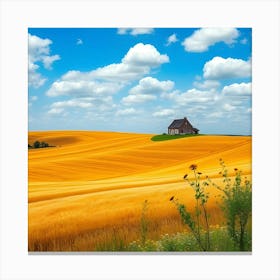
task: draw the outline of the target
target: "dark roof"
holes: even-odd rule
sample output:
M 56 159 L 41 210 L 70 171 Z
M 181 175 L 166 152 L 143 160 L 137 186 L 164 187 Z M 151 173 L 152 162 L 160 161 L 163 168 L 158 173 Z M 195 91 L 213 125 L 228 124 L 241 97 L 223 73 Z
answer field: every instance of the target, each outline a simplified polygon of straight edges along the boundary
M 184 123 L 185 119 L 176 119 L 178 120 L 174 120 L 170 125 L 168 128 L 170 129 L 175 128 L 180 128 Z
M 194 130 L 196 129 L 194 128 L 193 127 L 186 117 L 182 119 L 177 119 L 172 122 L 168 128 L 170 129 L 179 128 L 185 123 L 186 123 L 186 126 L 191 129 L 195 129 Z

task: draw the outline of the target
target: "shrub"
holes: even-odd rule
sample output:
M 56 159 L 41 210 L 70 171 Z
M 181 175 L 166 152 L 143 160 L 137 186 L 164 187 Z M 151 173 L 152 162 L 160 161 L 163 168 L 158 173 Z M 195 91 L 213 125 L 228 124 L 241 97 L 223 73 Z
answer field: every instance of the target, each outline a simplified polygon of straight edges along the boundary
M 35 141 L 33 144 L 33 148 L 40 148 L 40 142 L 39 141 Z
M 221 208 L 225 215 L 227 222 L 227 226 L 228 232 L 234 243 L 237 248 L 241 251 L 248 251 L 251 247 L 251 231 L 250 233 L 248 222 L 251 217 L 252 213 L 252 184 L 246 177 L 244 181 L 241 176 L 242 172 L 235 168 L 235 177 L 233 182 L 228 176 L 228 171 L 226 168 L 224 161 L 220 158 L 220 163 L 222 167 L 222 171 L 221 172 L 223 179 L 224 186 L 221 186 L 214 183 L 209 179 L 210 183 L 224 193 L 222 195 L 222 201 Z
M 34 142 L 32 146 L 31 147 L 28 143 L 28 147 L 30 148 L 32 147 L 37 149 L 38 148 L 44 148 L 49 147 L 51 146 L 47 143 L 43 141 L 41 142 L 37 140 L 37 141 Z
M 211 184 L 222 192 L 220 206 L 224 214 L 227 224 L 226 228 L 229 236 L 233 243 L 234 250 L 245 251 L 251 250 L 251 231 L 249 228 L 249 223 L 252 213 L 252 184 L 245 176 L 245 180 L 242 179 L 242 172 L 235 168 L 235 176 L 233 181 L 228 175 L 228 172 L 222 159 L 219 160 L 223 170 L 218 174 L 221 174 L 223 179 L 223 184 L 222 186 L 215 183 L 206 175 L 207 181 L 202 182 L 200 177 L 201 173 L 197 171 L 197 165 L 193 164 L 188 168 L 193 171 L 195 179 L 190 181 L 187 173 L 184 178 L 194 190 L 194 196 L 196 203 L 195 212 L 191 213 L 184 204 L 181 203 L 173 196 L 169 199 L 175 204 L 183 223 L 187 225 L 196 241 L 201 251 L 207 251 L 212 250 L 212 240 L 215 236 L 211 235 L 210 232 L 209 218 L 206 207 L 209 196 L 205 188 Z

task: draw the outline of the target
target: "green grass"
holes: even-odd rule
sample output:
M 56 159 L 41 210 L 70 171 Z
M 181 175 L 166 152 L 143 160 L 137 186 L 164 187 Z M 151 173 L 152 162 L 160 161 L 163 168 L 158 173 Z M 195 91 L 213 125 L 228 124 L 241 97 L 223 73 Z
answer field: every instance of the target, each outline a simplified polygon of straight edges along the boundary
M 152 141 L 161 141 L 174 140 L 176 139 L 188 137 L 200 136 L 203 134 L 191 134 L 175 135 L 164 134 L 160 135 L 156 135 L 151 138 Z
M 141 238 L 134 241 L 129 244 L 125 244 L 124 240 L 121 240 L 121 236 L 112 237 L 112 241 L 102 245 L 95 250 L 100 252 L 104 251 L 111 252 L 202 252 L 202 251 L 195 238 L 192 233 L 186 232 L 179 232 L 175 234 L 165 234 L 161 236 L 158 240 L 153 240 L 149 239 L 145 240 L 145 244 Z M 239 252 L 240 250 L 235 246 L 233 241 L 230 237 L 225 226 L 220 228 L 214 228 L 210 230 L 211 246 L 207 252 Z M 251 235 L 246 242 L 246 252 L 252 252 Z M 205 232 L 202 233 L 205 235 Z
M 171 235 L 167 234 L 163 235 L 159 240 L 147 240 L 143 245 L 140 240 L 134 241 L 127 246 L 126 251 L 141 252 L 189 252 L 198 252 L 202 250 L 198 245 L 193 235 L 185 232 L 186 233 L 179 233 Z M 229 236 L 226 228 L 219 228 L 210 230 L 211 242 L 211 248 L 208 250 L 211 252 L 229 252 L 240 251 L 234 245 L 233 241 Z M 248 252 L 252 252 L 251 243 L 248 242 L 246 250 Z

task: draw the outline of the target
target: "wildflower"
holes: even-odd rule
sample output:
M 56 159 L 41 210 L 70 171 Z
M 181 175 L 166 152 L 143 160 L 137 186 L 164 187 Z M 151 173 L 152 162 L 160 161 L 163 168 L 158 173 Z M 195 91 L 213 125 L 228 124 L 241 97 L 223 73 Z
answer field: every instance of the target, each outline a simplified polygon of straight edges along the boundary
M 186 179 L 187 179 L 188 175 L 189 174 L 185 174 L 183 178 Z
M 174 198 L 174 197 L 173 195 L 170 199 L 171 202 Z
M 200 175 L 203 173 L 199 172 L 197 173 Z
M 197 169 L 197 165 L 195 164 L 191 164 L 193 165 L 190 165 L 189 169 L 192 170 L 196 170 Z
M 238 171 L 238 168 L 234 168 L 234 171 Z

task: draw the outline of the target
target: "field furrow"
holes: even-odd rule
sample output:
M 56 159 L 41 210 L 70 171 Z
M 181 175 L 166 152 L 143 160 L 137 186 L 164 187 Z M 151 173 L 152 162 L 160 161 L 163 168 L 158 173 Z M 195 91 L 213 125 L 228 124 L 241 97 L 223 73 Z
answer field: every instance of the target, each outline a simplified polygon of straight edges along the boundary
M 84 250 L 89 251 L 97 249 L 102 242 L 109 242 L 112 234 L 123 235 L 127 243 L 139 238 L 139 222 L 141 217 L 142 205 L 146 199 L 149 204 L 149 218 L 154 226 L 149 234 L 152 239 L 158 237 L 162 234 L 182 231 L 183 227 L 173 205 L 168 200 L 173 195 L 192 206 L 192 190 L 183 179 L 184 174 L 191 173 L 188 167 L 193 163 L 197 164 L 200 171 L 204 174 L 219 182 L 219 158 L 223 159 L 228 167 L 230 176 L 234 174 L 234 167 L 242 170 L 244 175 L 251 177 L 251 136 L 200 136 L 160 142 L 151 141 L 152 134 L 140 134 L 79 131 L 50 131 L 48 132 L 29 132 L 29 145 L 37 140 L 46 142 L 55 147 L 39 149 L 29 149 L 28 165 L 29 169 L 29 184 L 28 188 L 29 210 L 29 251 L 44 250 Z M 209 211 L 212 217 L 210 222 L 214 224 L 222 219 L 221 214 L 214 200 L 209 200 Z M 218 190 L 211 189 L 211 194 L 216 195 Z

